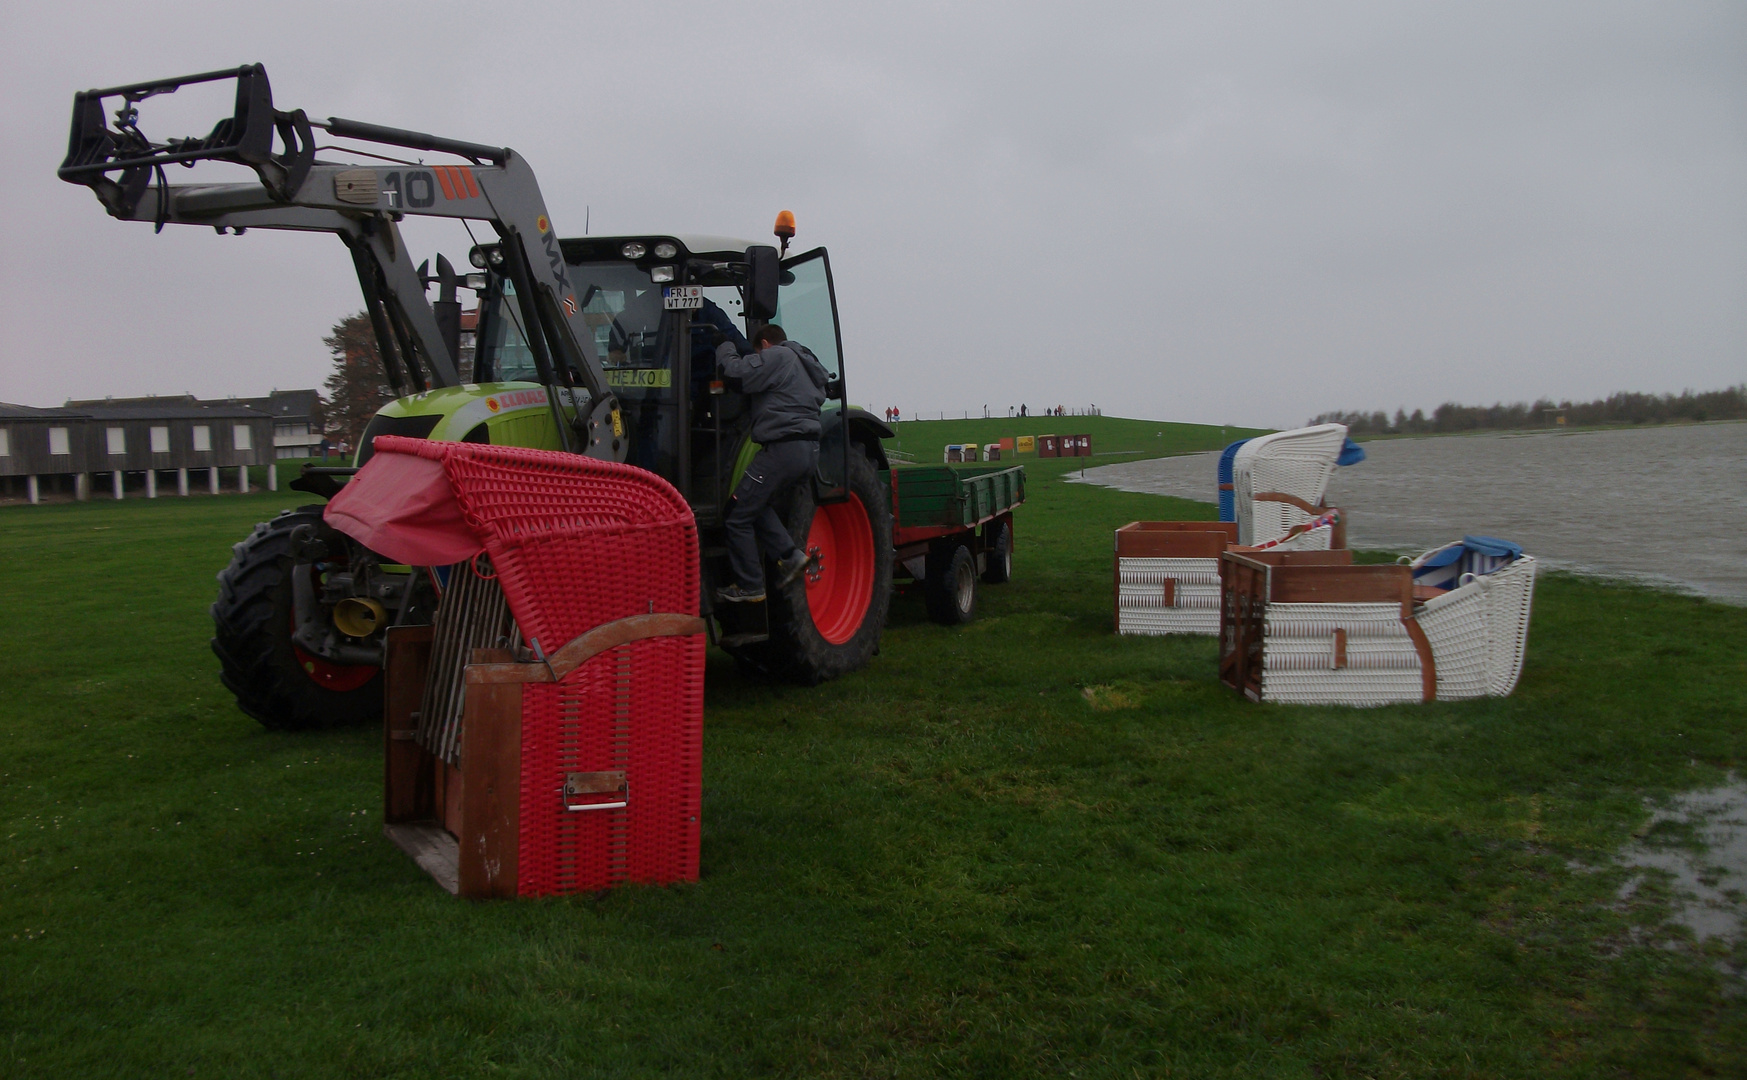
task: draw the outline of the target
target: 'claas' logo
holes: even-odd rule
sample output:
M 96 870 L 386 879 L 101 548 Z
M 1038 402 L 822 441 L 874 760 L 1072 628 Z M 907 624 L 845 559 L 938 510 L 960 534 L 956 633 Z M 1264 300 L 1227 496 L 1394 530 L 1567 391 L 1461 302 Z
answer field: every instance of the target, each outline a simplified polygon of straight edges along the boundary
M 499 402 L 494 398 L 487 398 L 486 401 L 487 408 L 492 412 L 497 412 L 500 407 Z

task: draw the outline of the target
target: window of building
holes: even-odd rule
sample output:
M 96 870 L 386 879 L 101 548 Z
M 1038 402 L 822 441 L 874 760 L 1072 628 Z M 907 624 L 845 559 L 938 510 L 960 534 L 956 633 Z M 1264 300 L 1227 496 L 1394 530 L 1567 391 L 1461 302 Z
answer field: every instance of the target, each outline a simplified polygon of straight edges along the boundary
M 233 425 L 234 448 L 238 450 L 252 450 L 251 433 L 249 426 L 244 424 Z
M 109 455 L 124 455 L 126 451 L 126 433 L 124 427 L 107 427 L 106 432 L 107 451 Z
M 9 434 L 9 430 L 5 428 L 0 428 L 0 457 L 10 457 Z
M 192 441 L 193 451 L 200 453 L 211 452 L 211 434 L 210 427 L 206 425 L 195 425 L 192 429 Z
M 154 454 L 166 454 L 170 452 L 170 443 L 169 428 L 165 426 L 152 426 L 150 430 L 150 451 Z
M 66 455 L 70 454 L 69 431 L 64 427 L 52 427 L 48 429 L 49 451 L 50 455 Z

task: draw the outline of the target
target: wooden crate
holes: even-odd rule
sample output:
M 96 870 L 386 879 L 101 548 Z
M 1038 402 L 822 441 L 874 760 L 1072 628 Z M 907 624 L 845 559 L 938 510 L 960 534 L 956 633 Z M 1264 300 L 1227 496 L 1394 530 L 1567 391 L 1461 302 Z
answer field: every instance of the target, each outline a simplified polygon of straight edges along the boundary
M 1252 700 L 1316 704 L 1370 705 L 1435 699 L 1437 682 L 1430 644 L 1415 619 L 1411 570 L 1401 565 L 1352 566 L 1350 551 L 1276 551 L 1227 551 L 1220 560 L 1221 589 L 1219 678 Z

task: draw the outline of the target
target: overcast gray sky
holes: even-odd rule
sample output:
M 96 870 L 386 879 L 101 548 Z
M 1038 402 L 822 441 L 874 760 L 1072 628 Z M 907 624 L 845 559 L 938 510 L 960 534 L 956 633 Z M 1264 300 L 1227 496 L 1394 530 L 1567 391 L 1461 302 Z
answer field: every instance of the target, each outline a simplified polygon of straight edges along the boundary
M 74 90 L 262 61 L 279 105 L 514 147 L 534 164 L 559 233 L 662 231 L 766 237 L 777 209 L 796 212 L 802 245 L 831 248 L 852 398 L 917 414 L 1096 403 L 1113 415 L 1289 427 L 1322 410 L 1721 388 L 1747 379 L 1747 3 L 1717 3 L 827 4 L 215 3 L 84 3 L 9 5 L 0 17 L 4 288 L 14 315 L 0 341 L 0 400 L 50 406 L 70 397 L 184 392 L 215 396 L 319 385 L 330 365 L 320 337 L 361 304 L 345 250 L 332 237 L 252 232 L 241 238 L 110 221 L 87 190 L 57 181 Z M 153 138 L 203 133 L 229 104 L 172 111 L 143 111 Z M 463 262 L 468 240 L 455 225 L 409 229 L 413 247 Z

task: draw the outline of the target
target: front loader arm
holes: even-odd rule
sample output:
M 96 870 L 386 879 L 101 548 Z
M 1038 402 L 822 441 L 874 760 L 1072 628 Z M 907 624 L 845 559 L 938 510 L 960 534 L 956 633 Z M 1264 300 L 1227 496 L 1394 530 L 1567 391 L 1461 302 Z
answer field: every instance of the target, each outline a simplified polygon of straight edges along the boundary
M 62 179 L 92 187 L 110 214 L 118 219 L 209 226 L 221 232 L 257 228 L 335 233 L 350 250 L 391 383 L 399 391 L 458 385 L 460 374 L 425 293 L 426 285 L 396 225 L 406 214 L 487 221 L 497 231 L 500 271 L 516 286 L 528 340 L 566 446 L 591 456 L 623 458 L 616 402 L 594 349 L 534 172 L 515 151 L 335 118 L 323 123 L 273 109 L 264 67 L 246 64 L 243 68 L 76 94 L 68 156 L 58 172 Z M 152 143 L 139 132 L 137 102 L 191 83 L 237 79 L 237 110 L 204 137 Z M 466 164 L 402 164 L 340 165 L 316 160 L 312 128 L 324 129 L 331 136 L 443 153 L 466 159 Z M 163 167 L 205 160 L 227 161 L 252 167 L 259 181 L 251 183 L 169 185 Z M 559 405 L 561 397 L 577 403 L 580 432 L 571 431 Z M 107 98 L 122 99 L 112 127 L 101 103 Z

